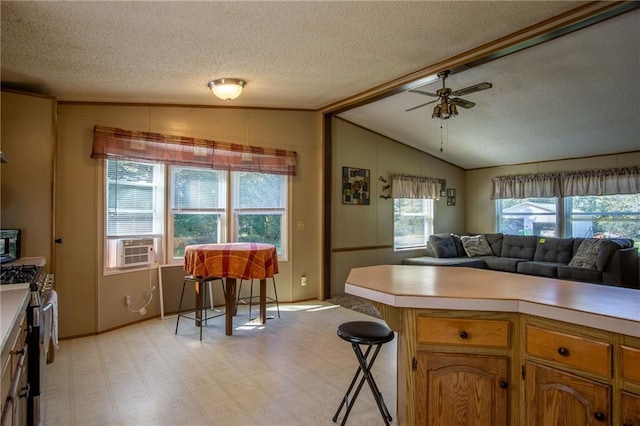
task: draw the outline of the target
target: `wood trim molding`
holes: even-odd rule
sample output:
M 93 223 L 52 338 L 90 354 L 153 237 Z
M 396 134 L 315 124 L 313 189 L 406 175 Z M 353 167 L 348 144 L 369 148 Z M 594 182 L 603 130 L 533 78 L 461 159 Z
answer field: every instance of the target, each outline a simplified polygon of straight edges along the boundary
M 371 250 L 386 249 L 393 248 L 393 245 L 381 245 L 377 246 L 368 246 L 354 247 L 334 248 L 330 251 L 333 253 L 346 252 L 358 251 Z

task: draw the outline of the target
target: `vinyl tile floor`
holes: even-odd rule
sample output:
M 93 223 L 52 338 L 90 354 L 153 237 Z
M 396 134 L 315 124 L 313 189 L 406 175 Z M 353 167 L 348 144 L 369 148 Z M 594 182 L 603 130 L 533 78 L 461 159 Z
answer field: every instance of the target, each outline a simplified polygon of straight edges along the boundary
M 350 344 L 336 336 L 336 329 L 343 322 L 364 320 L 381 321 L 370 316 L 322 301 L 309 301 L 304 303 L 280 304 L 280 319 L 272 305 L 267 314 L 274 317 L 265 326 L 249 324 L 246 306 L 234 319 L 233 337 L 224 335 L 224 316 L 209 320 L 203 331 L 203 341 L 199 342 L 199 331 L 192 321 L 181 319 L 178 334 L 174 335 L 176 318 L 153 319 L 95 336 L 61 341 L 52 364 L 47 365 L 44 425 L 333 425 L 332 418 L 357 368 L 357 361 Z M 396 425 L 396 340 L 383 346 L 372 371 Z M 372 426 L 384 423 L 369 389 L 365 382 L 346 424 Z

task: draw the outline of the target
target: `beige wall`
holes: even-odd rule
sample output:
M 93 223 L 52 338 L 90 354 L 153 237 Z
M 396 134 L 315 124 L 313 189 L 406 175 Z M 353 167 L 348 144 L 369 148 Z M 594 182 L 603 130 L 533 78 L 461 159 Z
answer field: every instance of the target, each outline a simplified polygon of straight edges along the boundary
M 52 174 L 54 139 L 54 129 L 55 99 L 51 98 L 13 93 L 3 91 L 1 95 L 1 131 L 0 148 L 9 162 L 1 164 L 1 197 L 0 208 L 1 212 L 0 227 L 5 228 L 15 228 L 22 229 L 22 242 L 21 253 L 22 257 L 45 257 L 50 271 L 51 269 L 52 220 L 52 199 L 53 195 Z
M 403 174 L 434 177 L 446 179 L 448 188 L 457 188 L 457 206 L 447 206 L 445 198 L 435 202 L 435 232 L 464 232 L 465 192 L 465 182 L 463 170 L 429 155 L 340 119 L 333 119 L 332 140 L 332 261 L 331 295 L 344 293 L 344 283 L 351 268 L 379 264 L 399 263 L 403 258 L 419 255 L 420 251 L 393 252 L 393 200 L 380 198 L 383 184 L 377 178 L 381 176 L 389 181 L 392 174 Z M 371 181 L 371 198 L 369 206 L 342 204 L 341 181 L 342 167 L 349 167 L 369 169 Z
M 548 172 L 573 171 L 591 169 L 602 169 L 640 165 L 640 151 L 632 153 L 592 157 L 588 158 L 543 162 L 519 165 L 489 168 L 467 171 L 465 175 L 466 185 L 466 203 L 467 207 L 466 222 L 466 231 L 471 232 L 487 233 L 495 231 L 496 226 L 495 219 L 495 201 L 490 199 L 491 187 L 491 178 L 498 176 Z
M 123 301 L 125 293 L 131 295 L 133 307 L 137 309 L 144 304 L 143 296 L 148 287 L 158 285 L 158 273 L 156 268 L 104 276 L 103 270 L 104 196 L 103 188 L 104 170 L 102 161 L 90 159 L 93 126 L 97 124 L 128 129 L 181 135 L 294 150 L 298 153 L 298 175 L 291 178 L 290 207 L 290 224 L 304 222 L 303 230 L 293 225 L 289 230 L 289 260 L 280 264 L 280 272 L 277 278 L 280 301 L 292 301 L 316 298 L 320 296 L 320 201 L 321 139 L 318 113 L 297 111 L 147 106 L 62 105 L 58 109 L 58 165 L 58 234 L 65 240 L 59 251 L 57 284 L 60 295 L 60 328 L 62 337 L 87 334 L 105 330 L 142 319 L 141 314 L 129 312 Z M 182 270 L 178 267 L 164 269 L 165 311 L 176 311 Z M 147 309 L 147 317 L 159 314 L 158 293 L 156 289 L 153 302 Z M 308 276 L 308 286 L 299 285 L 302 274 Z M 221 300 L 220 286 L 216 285 L 216 296 Z

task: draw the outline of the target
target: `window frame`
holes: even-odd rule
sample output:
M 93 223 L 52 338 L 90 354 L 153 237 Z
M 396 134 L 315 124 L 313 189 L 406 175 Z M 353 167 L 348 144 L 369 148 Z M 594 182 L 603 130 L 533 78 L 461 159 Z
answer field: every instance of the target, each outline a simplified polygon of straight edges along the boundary
M 556 222 L 557 238 L 584 238 L 583 234 L 577 237 L 572 237 L 573 229 L 572 222 L 576 222 L 577 220 L 572 221 L 573 213 L 572 214 L 573 199 L 577 197 L 607 197 L 610 195 L 596 196 L 588 196 L 554 197 L 542 197 L 545 198 L 555 198 L 557 203 Z M 500 224 L 503 199 L 495 199 L 495 228 L 496 232 L 503 232 L 500 228 Z M 604 213 L 612 213 L 612 215 L 620 215 L 624 214 L 637 215 L 640 220 L 640 212 L 629 212 L 612 211 Z M 640 194 L 619 194 L 627 196 L 635 196 L 640 198 Z M 638 244 L 634 236 L 622 236 L 619 238 L 628 238 L 633 239 Z M 589 213 L 585 211 L 585 215 L 591 214 L 602 213 L 602 212 Z M 593 238 L 588 236 L 585 238 Z
M 393 248 L 394 252 L 401 252 L 406 251 L 426 249 L 429 237 L 434 233 L 435 215 L 435 203 L 433 199 L 419 199 L 393 198 Z M 397 236 L 396 231 L 397 226 L 396 217 L 396 200 L 418 200 L 423 202 L 423 204 L 429 204 L 423 210 L 423 216 L 425 219 L 425 228 L 423 244 L 409 247 L 398 247 L 396 243 Z M 426 213 L 425 210 L 429 210 Z M 400 216 L 406 216 L 405 214 Z
M 183 209 L 174 208 L 173 204 L 174 186 L 173 173 L 177 168 L 198 169 L 198 167 L 169 165 L 155 162 L 135 161 L 137 160 L 106 159 L 104 163 L 103 180 L 102 188 L 104 192 L 103 203 L 101 209 L 104 223 L 102 237 L 104 242 L 103 261 L 103 272 L 105 276 L 144 270 L 167 265 L 181 265 L 184 261 L 183 257 L 177 258 L 173 256 L 174 230 L 174 219 L 176 214 L 197 214 L 204 211 L 208 214 L 219 214 L 218 233 L 220 243 L 234 242 L 238 241 L 237 231 L 238 227 L 237 219 L 239 214 L 246 214 L 257 213 L 261 214 L 270 213 L 281 215 L 281 252 L 278 256 L 278 261 L 288 261 L 288 252 L 290 228 L 291 193 L 292 189 L 291 180 L 288 175 L 276 175 L 282 176 L 283 192 L 282 208 L 234 208 L 234 186 L 238 183 L 233 181 L 233 174 L 243 172 L 219 171 L 224 177 L 224 194 L 225 204 L 224 208 L 196 209 L 187 208 Z M 149 164 L 160 169 L 162 173 L 162 180 L 156 187 L 160 189 L 155 196 L 161 199 L 161 206 L 158 210 L 161 216 L 159 230 L 151 234 L 125 235 L 108 235 L 109 197 L 109 185 L 111 181 L 108 175 L 109 168 L 108 161 L 122 161 Z M 154 238 L 155 259 L 151 264 L 127 267 L 119 267 L 113 260 L 116 255 L 117 245 L 119 240 L 135 238 Z M 206 168 L 202 170 L 212 170 Z
M 230 216 L 232 219 L 229 228 L 232 241 L 239 241 L 239 216 L 243 214 L 279 214 L 281 211 L 281 253 L 278 254 L 278 261 L 288 261 L 288 248 L 289 224 L 288 213 L 290 209 L 289 201 L 290 199 L 290 178 L 286 175 L 273 175 L 281 177 L 283 186 L 281 203 L 283 207 L 262 207 L 248 208 L 236 207 L 239 197 L 239 174 L 245 172 L 230 172 L 231 189 L 228 191 L 230 195 Z
M 213 169 L 201 168 L 190 166 L 185 166 L 167 165 L 167 199 L 166 206 L 167 212 L 166 231 L 166 249 L 165 264 L 180 264 L 184 262 L 184 257 L 174 257 L 173 252 L 175 233 L 175 214 L 210 214 L 219 216 L 218 225 L 218 244 L 227 241 L 227 229 L 229 197 L 229 179 L 228 172 Z M 217 173 L 224 178 L 218 188 L 224 188 L 221 191 L 221 196 L 224 200 L 224 206 L 215 208 L 175 208 L 173 204 L 175 192 L 174 182 L 175 172 L 177 169 L 198 170 L 209 171 Z

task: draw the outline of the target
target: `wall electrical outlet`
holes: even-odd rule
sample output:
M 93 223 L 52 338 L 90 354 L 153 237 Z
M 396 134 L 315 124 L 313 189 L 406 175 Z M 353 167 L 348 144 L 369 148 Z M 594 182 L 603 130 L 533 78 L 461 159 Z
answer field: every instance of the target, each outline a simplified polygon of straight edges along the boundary
M 125 295 L 125 305 L 128 306 L 131 304 L 131 297 L 129 295 Z
M 301 279 L 301 286 L 307 286 L 307 278 L 306 276 L 302 276 Z

